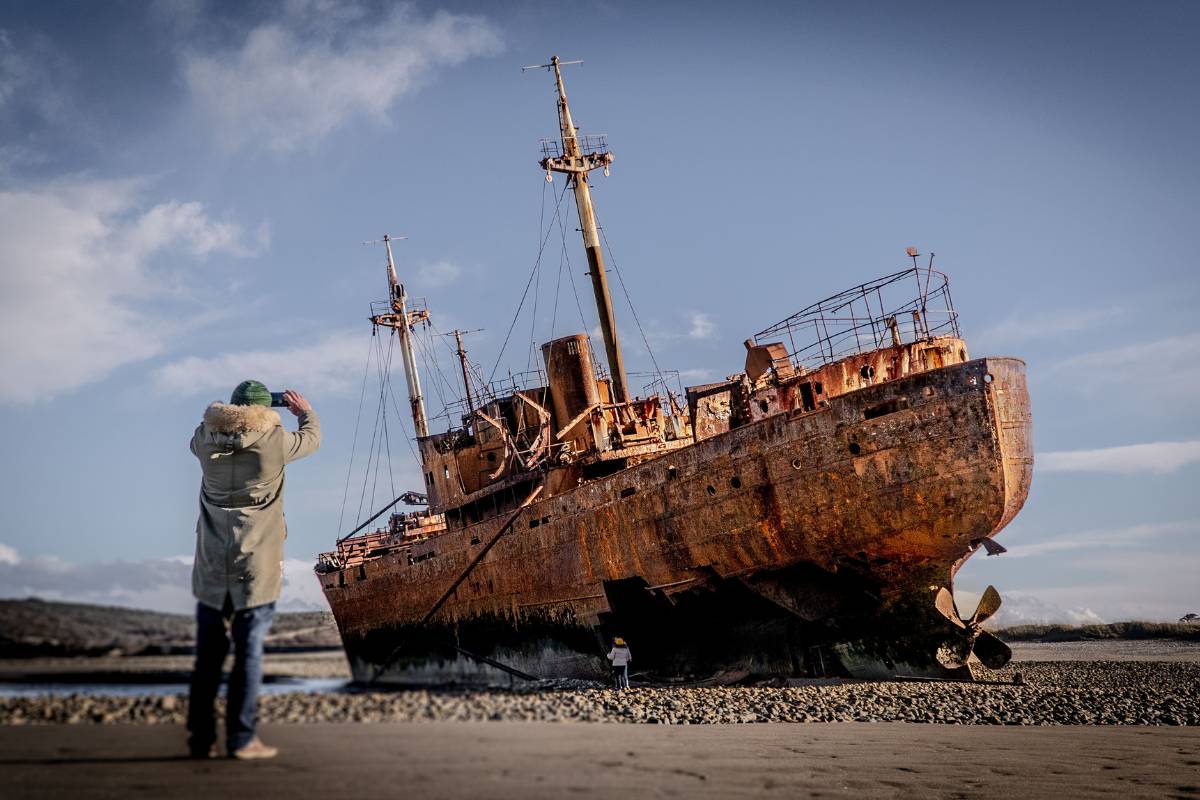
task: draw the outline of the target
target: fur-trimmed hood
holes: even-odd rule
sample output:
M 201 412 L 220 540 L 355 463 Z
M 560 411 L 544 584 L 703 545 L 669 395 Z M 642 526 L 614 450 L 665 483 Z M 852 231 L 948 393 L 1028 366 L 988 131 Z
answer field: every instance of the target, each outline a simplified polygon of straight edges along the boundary
M 206 410 L 202 421 L 211 432 L 235 435 L 249 433 L 264 433 L 282 424 L 279 414 L 269 407 L 258 405 L 234 405 L 215 401 Z

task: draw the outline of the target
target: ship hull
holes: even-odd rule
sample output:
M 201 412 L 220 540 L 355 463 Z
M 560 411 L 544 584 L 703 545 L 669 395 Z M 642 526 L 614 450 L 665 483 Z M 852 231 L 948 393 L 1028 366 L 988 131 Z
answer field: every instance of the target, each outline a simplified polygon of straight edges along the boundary
M 1012 519 L 1027 497 L 1032 471 L 1031 425 L 1023 362 L 1008 358 L 986 358 L 926 371 L 836 396 L 816 412 L 776 414 L 534 503 L 503 533 L 504 514 L 350 568 L 318 575 L 341 631 L 355 680 L 405 684 L 508 681 L 511 674 L 480 660 L 480 656 L 538 678 L 606 676 L 606 641 L 615 634 L 629 639 L 636 669 L 660 675 L 703 675 L 721 672 L 785 675 L 826 672 L 873 660 L 899 671 L 937 670 L 932 654 L 947 622 L 932 613 L 933 591 L 950 586 L 958 566 Z M 464 572 L 467 577 L 426 625 L 419 623 Z M 473 570 L 470 562 L 495 538 L 495 544 Z

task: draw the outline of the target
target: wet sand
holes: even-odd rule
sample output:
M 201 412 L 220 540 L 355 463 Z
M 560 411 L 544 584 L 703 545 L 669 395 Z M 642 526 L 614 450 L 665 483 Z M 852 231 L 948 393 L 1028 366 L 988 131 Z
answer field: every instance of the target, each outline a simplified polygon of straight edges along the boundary
M 42 681 L 66 681 L 127 683 L 148 682 L 189 682 L 195 658 L 191 655 L 144 655 L 140 656 L 104 656 L 48 657 L 21 659 L 0 659 L 0 686 L 5 682 Z M 351 675 L 344 651 L 340 649 L 297 652 L 267 653 L 264 659 L 264 675 L 274 677 L 350 679 Z M 233 658 L 231 654 L 226 660 L 225 669 L 231 668 Z
M 1193 728 L 1010 728 L 848 723 L 685 727 L 493 722 L 416 724 L 264 726 L 264 739 L 283 748 L 280 758 L 269 762 L 193 761 L 179 758 L 185 736 L 180 726 L 74 726 L 0 728 L 0 766 L 6 798 L 154 797 L 368 797 L 410 795 L 430 798 L 674 796 L 695 797 L 1069 797 L 1200 797 L 1200 730 Z

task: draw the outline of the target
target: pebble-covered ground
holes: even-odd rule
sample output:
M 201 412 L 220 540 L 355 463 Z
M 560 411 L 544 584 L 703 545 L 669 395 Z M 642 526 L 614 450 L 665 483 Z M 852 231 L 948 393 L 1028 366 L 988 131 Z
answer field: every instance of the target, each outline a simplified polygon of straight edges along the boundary
M 923 723 L 1002 725 L 1200 725 L 1200 664 L 1160 662 L 1020 662 L 990 676 L 998 682 L 1011 682 L 1015 670 L 1021 672 L 1022 684 L 918 682 L 824 682 L 778 687 L 637 687 L 620 693 L 609 689 L 528 687 L 511 691 L 424 691 L 301 693 L 265 696 L 260 699 L 260 718 L 271 723 L 484 720 L 695 724 L 767 722 L 900 721 Z M 186 697 L 107 697 L 72 695 L 57 697 L 0 698 L 0 724 L 183 723 L 186 711 Z

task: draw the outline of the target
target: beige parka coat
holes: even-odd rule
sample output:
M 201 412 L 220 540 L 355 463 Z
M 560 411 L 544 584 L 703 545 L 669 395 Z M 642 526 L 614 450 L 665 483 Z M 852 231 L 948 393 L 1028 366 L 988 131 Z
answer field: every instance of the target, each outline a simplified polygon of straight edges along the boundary
M 286 529 L 283 504 L 284 465 L 316 452 L 320 443 L 319 417 L 311 410 L 300 415 L 298 432 L 285 431 L 277 411 L 261 405 L 234 405 L 217 402 L 209 406 L 191 441 L 191 451 L 199 459 L 203 473 L 192 582 L 194 595 L 201 603 L 221 610 L 228 597 L 236 611 L 277 601 L 282 585 L 283 552 Z

